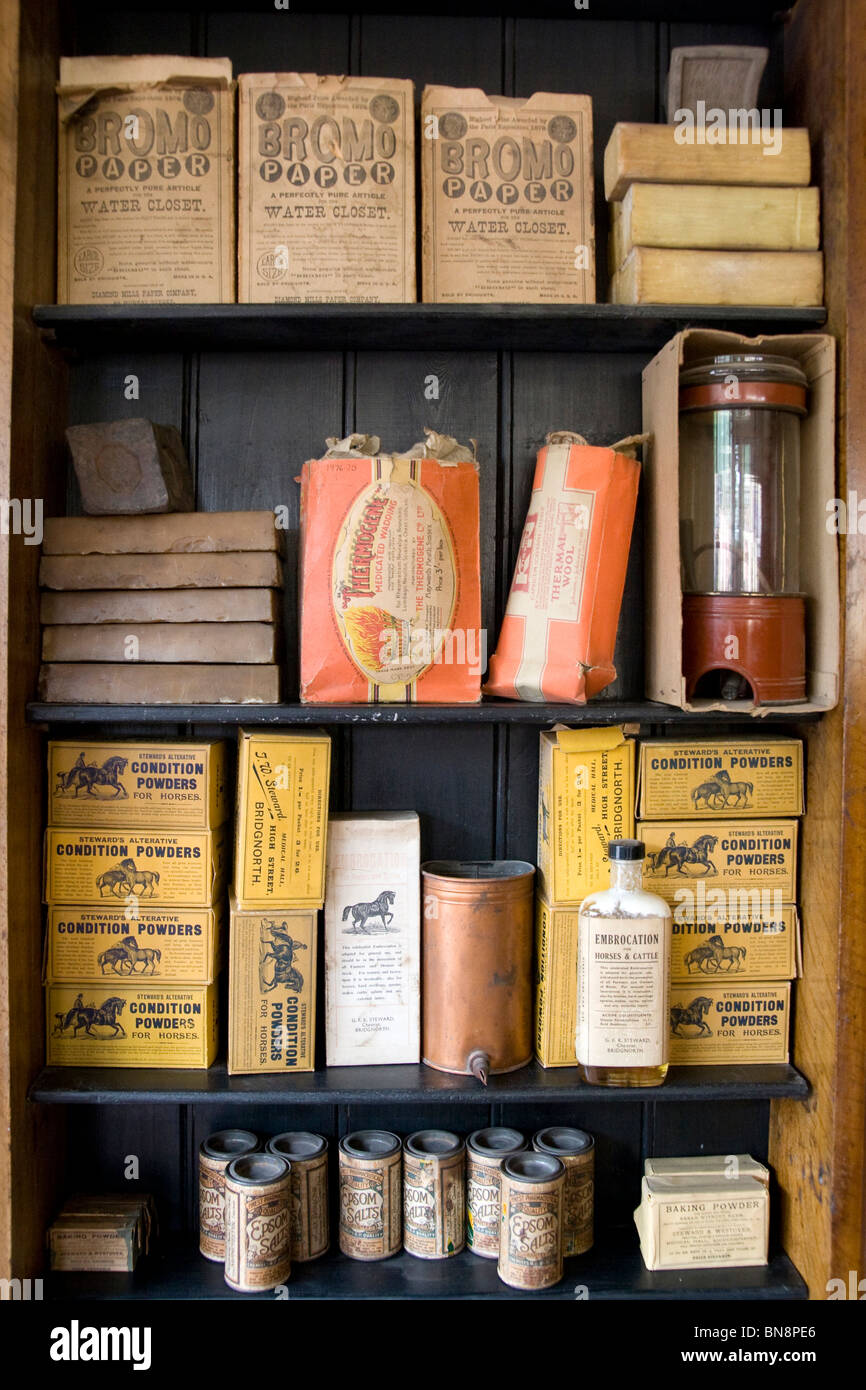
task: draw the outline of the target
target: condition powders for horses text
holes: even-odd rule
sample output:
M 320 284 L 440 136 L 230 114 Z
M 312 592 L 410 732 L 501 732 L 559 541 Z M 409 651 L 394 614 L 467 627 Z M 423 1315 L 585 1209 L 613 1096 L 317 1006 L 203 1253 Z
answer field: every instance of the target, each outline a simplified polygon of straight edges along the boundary
M 317 952 L 317 911 L 283 912 L 266 907 L 245 911 L 230 897 L 230 926 L 228 1074 L 308 1072 L 315 1067 Z
M 420 1059 L 420 823 L 415 811 L 333 814 L 329 824 L 327 891 L 325 906 L 326 1065 L 416 1064 Z
M 189 830 L 209 830 L 225 823 L 231 810 L 228 788 L 227 747 L 224 741 L 192 742 L 96 742 L 65 740 L 48 743 L 48 821 L 55 826 Z

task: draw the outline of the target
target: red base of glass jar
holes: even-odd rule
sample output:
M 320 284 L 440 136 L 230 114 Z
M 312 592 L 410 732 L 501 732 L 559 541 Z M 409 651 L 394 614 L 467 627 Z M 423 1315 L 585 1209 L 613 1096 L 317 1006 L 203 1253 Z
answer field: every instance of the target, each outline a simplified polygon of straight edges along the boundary
M 717 671 L 737 673 L 749 683 L 756 703 L 765 704 L 800 702 L 806 699 L 805 660 L 805 603 L 802 597 L 780 597 L 683 594 L 683 668 L 686 684 L 686 699 L 691 700 L 702 677 Z

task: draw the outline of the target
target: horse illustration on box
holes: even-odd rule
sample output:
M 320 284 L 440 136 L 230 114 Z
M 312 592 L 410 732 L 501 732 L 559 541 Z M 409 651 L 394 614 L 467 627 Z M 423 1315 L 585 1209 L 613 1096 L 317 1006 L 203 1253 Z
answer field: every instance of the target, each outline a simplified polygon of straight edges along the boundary
M 390 910 L 396 898 L 396 892 L 385 889 L 374 902 L 363 902 L 345 905 L 341 920 L 345 922 L 351 913 L 352 917 L 352 926 L 343 929 L 348 934 L 364 934 L 368 935 L 379 932 L 399 931 L 399 927 L 391 927 L 394 915 Z
M 710 810 L 719 811 L 732 807 L 737 810 L 746 809 L 749 805 L 754 792 L 753 784 L 749 782 L 733 782 L 728 772 L 723 769 L 695 787 L 690 794 L 694 810 Z
M 120 756 L 111 756 L 102 764 L 85 762 L 83 750 L 67 773 L 57 772 L 54 795 L 68 796 L 72 792 L 76 798 L 82 789 L 91 797 L 98 796 L 94 788 L 101 788 L 113 790 L 113 800 L 128 798 L 128 792 L 120 780 L 128 765 L 128 759 Z

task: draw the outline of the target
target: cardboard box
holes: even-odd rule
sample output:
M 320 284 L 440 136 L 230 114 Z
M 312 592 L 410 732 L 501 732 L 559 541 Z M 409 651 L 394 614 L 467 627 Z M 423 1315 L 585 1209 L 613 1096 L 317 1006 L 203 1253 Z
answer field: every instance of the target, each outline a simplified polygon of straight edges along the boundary
M 732 125 L 730 130 L 714 128 L 712 142 L 701 138 L 705 133 L 703 128 L 688 130 L 674 123 L 664 124 L 618 122 L 614 126 L 604 153 L 605 198 L 614 201 L 622 199 L 632 182 L 792 186 L 808 186 L 810 178 L 810 145 L 808 129 L 785 127 L 780 136 L 779 148 L 774 149 L 768 140 L 743 138 L 741 130 Z M 689 140 L 682 138 L 689 133 L 696 137 Z M 767 131 L 767 137 L 778 133 Z
M 139 906 L 134 917 L 130 907 L 119 906 L 50 908 L 47 913 L 44 979 L 53 983 L 100 978 L 104 981 L 157 980 L 162 984 L 208 984 L 217 978 L 222 964 L 225 929 L 225 908 L 220 900 L 212 908 L 163 910 Z
M 642 821 L 639 834 L 647 849 L 644 870 L 644 888 L 681 908 L 684 919 L 703 917 L 706 906 L 713 905 L 714 913 L 724 911 L 724 901 L 719 895 L 733 890 L 771 894 L 767 901 L 774 914 L 778 905 L 796 900 L 796 880 L 798 821 L 776 819 L 740 821 Z M 741 909 L 742 897 L 737 897 L 737 910 Z
M 278 913 L 267 907 L 245 912 L 232 897 L 230 911 L 229 1014 L 228 1074 L 309 1072 L 315 1069 L 317 977 L 317 912 Z
M 46 985 L 46 1064 L 52 1066 L 164 1067 L 205 1070 L 215 1060 L 218 1044 L 218 991 L 216 983 L 205 986 L 165 986 L 157 982 L 104 979 Z
M 803 307 L 823 305 L 823 257 L 821 251 L 747 251 L 678 249 L 635 247 L 611 279 L 608 300 L 616 304 L 691 304 Z
M 155 517 L 143 516 L 84 517 L 71 516 L 47 518 L 44 523 L 43 554 L 82 555 L 223 553 L 228 552 L 284 552 L 284 532 L 276 528 L 274 511 L 249 511 L 171 513 Z
M 159 663 L 145 664 L 127 661 L 123 663 L 48 663 L 39 667 L 38 698 L 46 703 L 145 704 L 175 704 L 179 705 L 233 703 L 275 704 L 280 701 L 282 667 L 274 664 L 227 665 Z
M 277 629 L 269 624 L 237 623 L 215 623 L 169 624 L 155 622 L 121 627 L 116 624 L 62 625 L 44 628 L 42 636 L 42 657 L 44 662 L 77 663 L 87 662 L 116 663 L 131 661 L 148 664 L 163 663 L 274 664 L 278 655 Z
M 150 590 L 166 590 L 189 588 L 281 588 L 283 580 L 280 559 L 274 552 L 246 552 L 190 553 L 183 554 L 163 553 L 96 555 L 45 555 L 40 562 L 39 580 L 41 587 L 59 590 L 145 589 Z
M 577 907 L 553 908 L 539 895 L 536 900 L 536 956 L 535 1051 L 538 1062 L 545 1067 L 578 1066 L 576 1054 L 578 913 Z
M 679 522 L 679 466 L 678 411 L 680 366 L 722 353 L 761 352 L 795 358 L 808 379 L 809 413 L 801 422 L 800 508 L 799 515 L 801 589 L 806 594 L 807 702 L 785 706 L 785 716 L 830 709 L 838 702 L 840 654 L 837 538 L 828 526 L 828 505 L 836 495 L 835 452 L 835 339 L 822 333 L 746 338 L 739 334 L 690 328 L 674 336 L 643 371 L 643 422 L 653 439 L 642 470 L 645 514 L 646 698 L 686 709 L 763 712 L 753 701 L 726 701 L 698 698 L 687 703 L 682 668 L 682 621 Z
M 238 783 L 235 833 L 234 888 L 239 906 L 245 909 L 267 908 L 294 911 L 304 908 L 321 908 L 325 897 L 325 857 L 327 840 L 331 739 L 324 732 L 284 733 L 238 730 Z
M 693 1179 L 686 1185 L 677 1180 L 659 1177 L 643 1177 L 641 1205 L 634 1214 L 644 1261 L 649 1270 L 669 1270 L 689 1268 L 730 1268 L 765 1265 L 767 1261 L 770 1198 L 767 1187 L 753 1177 Z
M 491 96 L 478 89 L 427 86 L 422 99 L 423 296 L 424 302 L 592 303 L 595 298 L 595 244 L 593 198 L 592 107 L 589 96 L 538 92 L 525 99 Z
M 634 836 L 634 741 L 626 737 L 622 726 L 594 729 L 569 729 L 557 726 L 540 734 L 538 838 L 538 874 L 540 891 L 551 906 L 578 906 L 587 894 L 609 887 L 608 841 Z
M 472 702 L 480 700 L 482 656 L 478 465 L 453 441 L 427 434 L 427 456 L 381 454 L 376 437 L 354 436 L 333 443 L 325 457 L 305 463 L 301 477 L 301 699 L 306 702 Z M 461 456 L 453 461 L 432 453 L 450 454 L 452 445 Z
M 98 742 L 63 740 L 48 743 L 48 821 L 55 826 L 183 829 L 212 829 L 224 823 L 232 811 L 228 788 L 227 745 L 223 740 L 203 742 Z
M 586 446 L 581 437 L 568 431 L 550 433 L 538 457 L 531 497 L 503 622 L 485 686 L 486 693 L 522 700 L 584 703 L 615 680 L 614 650 L 638 490 L 640 464 L 632 457 L 607 449 Z
M 415 302 L 415 177 L 413 84 L 408 80 L 362 76 L 322 76 L 311 73 L 254 73 L 239 76 L 239 298 L 242 303 L 342 302 Z
M 330 817 L 326 903 L 325 908 L 326 1058 L 327 1066 L 418 1063 L 420 1059 L 420 821 L 415 811 L 336 814 Z
M 135 1268 L 142 1249 L 140 1221 L 136 1214 L 128 1212 L 102 1213 L 61 1213 L 48 1230 L 49 1263 L 51 1270 L 61 1272 L 131 1272 Z
M 788 1057 L 791 987 L 788 981 L 763 982 L 747 985 L 694 980 L 689 984 L 672 984 L 670 994 L 670 1065 L 710 1065 L 787 1063 Z
M 800 974 L 800 924 L 795 904 L 783 904 L 774 912 L 770 904 L 762 908 L 762 893 L 758 890 L 750 892 L 738 890 L 719 894 L 725 905 L 713 908 L 713 891 L 710 887 L 702 894 L 698 885 L 694 910 L 678 906 L 673 913 L 671 970 L 674 981 L 728 980 L 741 981 L 794 979 Z M 743 910 L 730 916 L 731 907 L 736 896 L 742 898 Z
M 702 1155 L 691 1157 L 646 1157 L 644 1164 L 644 1176 L 648 1178 L 660 1178 L 679 1183 L 687 1183 L 694 1179 L 705 1180 L 711 1178 L 718 1178 L 732 1181 L 742 1178 L 751 1178 L 769 1187 L 770 1172 L 767 1167 L 747 1154 L 732 1155 Z
M 622 200 L 608 205 L 611 218 L 609 272 L 615 274 L 635 246 L 649 247 L 768 250 L 817 250 L 820 241 L 819 188 L 737 186 L 660 183 L 632 183 Z
M 137 829 L 111 830 L 48 827 L 45 832 L 44 901 L 51 906 L 106 904 L 140 907 L 209 907 L 226 886 L 230 848 L 229 826 L 224 825 L 212 831 L 182 832 Z
M 234 99 L 230 60 L 181 56 L 100 56 L 61 59 L 58 89 L 59 154 L 58 302 L 73 304 L 234 302 Z
M 799 816 L 804 811 L 803 748 L 801 739 L 767 737 L 746 739 L 641 741 L 638 768 L 637 813 L 639 819 L 717 819 L 722 817 Z
M 115 591 L 42 592 L 40 596 L 40 619 L 43 624 L 85 624 L 186 623 L 249 622 L 276 623 L 279 617 L 277 592 L 269 589 L 224 589 L 210 590 Z

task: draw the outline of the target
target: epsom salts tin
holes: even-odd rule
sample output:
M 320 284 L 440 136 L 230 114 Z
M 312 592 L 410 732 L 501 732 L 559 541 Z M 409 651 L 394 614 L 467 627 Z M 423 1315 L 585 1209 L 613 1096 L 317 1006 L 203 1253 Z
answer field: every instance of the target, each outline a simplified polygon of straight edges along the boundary
M 400 1139 L 389 1131 L 356 1131 L 342 1138 L 339 1147 L 340 1215 L 340 1249 L 345 1254 L 358 1260 L 381 1260 L 397 1254 L 402 1246 L 402 1155 Z

